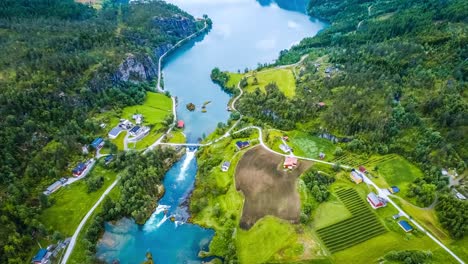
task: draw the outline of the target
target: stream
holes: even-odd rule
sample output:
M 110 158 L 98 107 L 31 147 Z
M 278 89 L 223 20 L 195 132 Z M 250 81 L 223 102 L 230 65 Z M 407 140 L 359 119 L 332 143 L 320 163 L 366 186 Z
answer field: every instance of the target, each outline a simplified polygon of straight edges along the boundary
M 188 143 L 194 143 L 214 130 L 219 122 L 226 122 L 230 114 L 226 109 L 230 96 L 210 80 L 210 72 L 215 67 L 225 70 L 235 71 L 255 68 L 258 63 L 271 63 L 279 56 L 279 52 L 290 47 L 305 37 L 312 36 L 325 27 L 325 23 L 307 16 L 305 11 L 308 0 L 168 0 L 197 18 L 206 13 L 213 21 L 213 27 L 209 33 L 196 38 L 168 56 L 163 65 L 164 87 L 174 96 L 178 97 L 177 119 L 185 121 L 185 132 Z M 117 260 L 121 263 L 142 263 L 145 259 L 145 253 L 150 250 L 156 263 L 202 263 L 198 255 L 199 250 L 208 250 L 209 243 L 214 235 L 215 231 L 185 222 L 190 217 L 185 203 L 194 185 L 197 171 L 197 162 L 194 152 L 189 151 L 168 171 L 164 178 L 165 194 L 161 199 L 157 208 L 148 221 L 142 227 L 130 219 L 123 219 L 115 223 L 106 223 L 105 232 L 97 247 L 97 257 L 109 263 Z M 184 106 L 189 103 L 194 103 L 198 109 L 190 113 Z M 207 106 L 207 113 L 201 113 L 201 107 L 205 101 L 212 101 Z M 174 222 L 170 220 L 171 215 L 175 218 Z

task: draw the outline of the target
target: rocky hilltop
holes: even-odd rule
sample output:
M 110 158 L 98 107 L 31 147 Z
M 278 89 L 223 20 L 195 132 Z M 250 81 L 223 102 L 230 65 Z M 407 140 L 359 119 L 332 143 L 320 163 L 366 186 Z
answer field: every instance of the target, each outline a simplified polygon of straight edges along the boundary
M 171 48 L 173 47 L 173 43 L 163 43 L 153 48 L 153 51 L 151 55 L 141 55 L 127 54 L 127 56 L 119 66 L 112 78 L 113 82 L 126 82 L 130 81 L 134 82 L 147 81 L 153 80 L 157 76 L 158 67 L 157 62 L 162 55 Z M 152 25 L 158 28 L 163 32 L 178 41 L 191 35 L 197 30 L 195 22 L 192 18 L 190 18 L 176 14 L 170 17 L 155 17 L 152 21 Z
M 114 81 L 121 81 L 125 82 L 129 81 L 136 82 L 150 80 L 157 76 L 157 66 L 151 58 L 151 57 L 146 55 L 136 56 L 133 54 L 128 54 L 124 61 L 120 64 L 118 69 L 114 76 Z

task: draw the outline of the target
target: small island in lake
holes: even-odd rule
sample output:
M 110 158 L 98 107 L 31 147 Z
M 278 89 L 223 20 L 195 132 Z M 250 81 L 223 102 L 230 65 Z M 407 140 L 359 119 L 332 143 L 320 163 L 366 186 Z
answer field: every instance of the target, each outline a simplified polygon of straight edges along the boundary
M 186 105 L 187 109 L 190 111 L 194 111 L 196 107 L 195 106 L 193 103 L 190 103 Z

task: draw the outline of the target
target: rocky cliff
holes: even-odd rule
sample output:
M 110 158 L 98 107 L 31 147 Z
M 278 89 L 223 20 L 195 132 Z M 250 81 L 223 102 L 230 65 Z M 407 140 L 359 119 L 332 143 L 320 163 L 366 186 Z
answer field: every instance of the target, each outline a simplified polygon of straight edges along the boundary
M 112 78 L 112 82 L 126 82 L 130 81 L 134 82 L 145 81 L 149 81 L 157 78 L 158 72 L 158 61 L 161 55 L 170 49 L 174 45 L 170 43 L 165 43 L 154 47 L 151 56 L 147 55 L 140 55 L 128 54 L 124 60 L 119 66 Z M 170 17 L 156 17 L 152 19 L 153 26 L 158 28 L 163 32 L 170 36 L 175 38 L 177 41 L 193 34 L 197 30 L 195 22 L 193 19 L 179 15 L 175 15 Z
M 153 24 L 167 34 L 179 38 L 184 38 L 190 35 L 196 31 L 196 26 L 195 21 L 189 18 L 179 15 L 175 15 L 170 17 L 157 17 L 153 19 Z
M 143 81 L 148 81 L 153 79 L 157 77 L 158 71 L 157 73 L 158 68 L 156 64 L 150 56 L 144 55 L 136 56 L 132 54 L 128 54 L 124 60 L 120 65 L 113 78 L 113 81 L 127 82 L 128 81 L 136 82 Z

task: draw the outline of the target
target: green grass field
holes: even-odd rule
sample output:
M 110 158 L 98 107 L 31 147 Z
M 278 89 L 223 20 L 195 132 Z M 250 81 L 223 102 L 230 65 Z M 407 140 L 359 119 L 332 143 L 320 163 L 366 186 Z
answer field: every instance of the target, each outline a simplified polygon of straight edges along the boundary
M 227 83 L 226 84 L 227 87 L 237 87 L 237 85 L 240 81 L 244 75 L 245 74 L 237 73 L 228 73 L 229 75 L 229 79 Z
M 315 228 L 319 229 L 342 221 L 351 217 L 351 213 L 346 208 L 346 206 L 333 196 L 329 201 L 320 204 L 314 213 L 313 218 L 313 223 Z
M 184 143 L 186 142 L 186 138 L 183 132 L 179 131 L 172 131 L 168 137 L 168 142 L 171 143 Z
M 67 236 L 71 236 L 81 220 L 84 216 L 99 198 L 105 190 L 116 178 L 116 173 L 106 169 L 97 163 L 91 174 L 86 177 L 100 176 L 104 176 L 104 185 L 98 190 L 91 193 L 87 193 L 87 187 L 84 179 L 78 181 L 68 186 L 61 188 L 50 196 L 50 198 L 56 201 L 50 208 L 43 210 L 40 219 L 47 229 L 48 228 L 58 231 Z
M 267 216 L 258 221 L 249 231 L 238 229 L 237 228 L 236 241 L 240 263 L 265 263 L 277 252 L 293 243 L 297 240 L 297 235 L 293 226 L 290 224 L 275 217 Z
M 386 232 L 386 230 L 380 222 L 367 203 L 361 199 L 358 193 L 353 189 L 349 188 L 347 189 L 339 189 L 335 191 L 335 193 L 346 208 L 351 213 L 351 217 L 337 223 L 318 229 L 317 228 L 317 233 L 329 251 L 334 253 L 361 243 L 373 237 L 377 236 Z
M 311 158 L 319 158 L 319 153 L 322 152 L 326 155 L 324 160 L 333 160 L 336 147 L 331 141 L 325 139 L 310 135 L 306 133 L 298 131 L 294 131 L 286 134 L 289 136 L 289 140 L 288 144 L 293 148 L 296 155 L 303 156 Z
M 87 263 L 87 255 L 86 251 L 87 251 L 84 238 L 84 235 L 91 223 L 93 218 L 100 212 L 102 211 L 102 202 L 96 209 L 83 227 L 83 228 L 78 237 L 76 241 L 75 247 L 71 255 L 70 256 L 68 263 L 75 264 Z M 117 201 L 119 196 L 120 196 L 120 189 L 116 186 L 108 195 L 115 201 Z
M 249 76 L 247 82 L 248 80 L 248 85 L 243 89 L 248 92 L 252 92 L 258 87 L 260 90 L 265 91 L 264 87 L 270 83 L 276 83 L 280 91 L 282 91 L 286 96 L 291 98 L 295 96 L 295 88 L 296 90 L 295 79 L 293 73 L 291 69 L 285 68 L 287 69 L 267 69 L 256 73 L 255 76 L 257 79 L 258 83 L 254 85 L 254 76 Z M 253 72 L 249 72 L 250 75 Z

